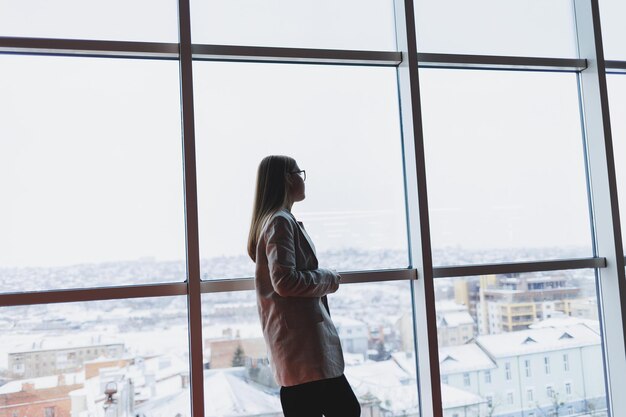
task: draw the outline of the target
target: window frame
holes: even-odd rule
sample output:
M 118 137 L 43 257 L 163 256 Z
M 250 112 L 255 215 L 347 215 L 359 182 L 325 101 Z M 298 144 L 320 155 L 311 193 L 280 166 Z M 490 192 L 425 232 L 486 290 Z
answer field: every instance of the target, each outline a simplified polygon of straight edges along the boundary
M 1 37 L 0 53 L 117 58 L 136 58 L 178 60 L 180 67 L 187 245 L 187 281 L 180 283 L 103 288 L 65 289 L 37 292 L 0 294 L 0 306 L 7 306 L 181 295 L 188 297 L 192 399 L 192 414 L 202 416 L 204 411 L 201 306 L 201 293 L 250 290 L 254 287 L 252 278 L 201 282 L 199 264 L 198 221 L 195 161 L 192 67 L 193 60 L 224 60 L 246 62 L 309 63 L 331 65 L 364 65 L 397 67 L 402 106 L 404 165 L 411 267 L 405 269 L 341 273 L 346 283 L 410 280 L 414 301 L 415 334 L 419 367 L 418 375 L 421 414 L 442 416 L 438 351 L 433 281 L 437 278 L 493 274 L 593 268 L 600 290 L 601 318 L 607 387 L 619 385 L 619 375 L 626 375 L 626 360 L 623 354 L 626 347 L 626 285 L 623 250 L 612 147 L 605 71 L 626 72 L 626 62 L 604 60 L 597 0 L 575 0 L 579 59 L 463 55 L 418 53 L 415 29 L 413 1 L 396 1 L 398 52 L 321 50 L 315 49 L 248 47 L 220 45 L 194 45 L 191 41 L 189 0 L 178 0 L 180 43 L 162 43 L 74 40 Z M 445 68 L 497 69 L 575 72 L 579 75 L 585 134 L 589 194 L 594 245 L 593 256 L 581 259 L 439 267 L 432 266 L 419 91 L 418 67 Z M 607 388 L 609 410 L 626 410 L 626 400 Z M 606 368 L 609 362 L 613 371 L 607 375 Z

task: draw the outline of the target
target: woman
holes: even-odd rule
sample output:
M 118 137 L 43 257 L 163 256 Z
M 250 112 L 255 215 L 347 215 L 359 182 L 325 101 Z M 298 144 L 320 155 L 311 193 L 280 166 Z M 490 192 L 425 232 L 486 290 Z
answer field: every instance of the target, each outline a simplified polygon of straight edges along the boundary
M 339 337 L 330 317 L 326 295 L 337 291 L 341 276 L 332 270 L 319 268 L 314 246 L 302 225 L 291 213 L 292 204 L 305 198 L 305 171 L 301 170 L 294 159 L 286 156 L 268 156 L 261 161 L 258 171 L 253 213 L 248 243 L 248 254 L 256 264 L 255 281 L 259 314 L 276 381 L 281 386 L 280 397 L 285 417 L 360 417 L 360 405 L 343 373 L 344 363 Z

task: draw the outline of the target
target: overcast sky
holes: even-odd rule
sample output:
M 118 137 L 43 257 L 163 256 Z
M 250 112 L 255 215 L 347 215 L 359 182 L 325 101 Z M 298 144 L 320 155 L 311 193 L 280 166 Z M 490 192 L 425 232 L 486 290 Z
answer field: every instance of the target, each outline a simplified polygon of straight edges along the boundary
M 41 266 L 140 258 L 183 259 L 184 231 L 178 67 L 176 62 L 12 56 L 0 55 L 0 266 Z M 395 70 L 382 68 L 216 63 L 194 65 L 201 247 L 202 257 L 244 254 L 256 166 L 263 156 L 273 153 L 293 155 L 307 172 L 307 199 L 294 207 L 320 249 L 404 249 L 406 244 L 401 161 L 401 143 Z M 422 70 L 421 74 L 433 247 L 477 249 L 571 245 L 590 247 L 576 81 L 572 74 Z M 202 1 L 192 1 L 194 42 L 302 47 L 395 50 L 393 6 L 390 0 L 309 1 L 305 2 L 242 0 Z M 417 1 L 417 21 L 420 50 L 428 52 L 574 57 L 575 49 L 571 3 L 565 0 L 481 1 Z M 0 1 L 0 36 L 24 36 L 177 42 L 175 1 Z M 606 57 L 626 59 L 626 51 L 618 35 L 626 9 L 619 1 L 603 2 Z M 610 81 L 613 119 L 626 109 L 626 87 L 620 80 Z M 616 152 L 623 155 L 626 127 L 615 124 Z

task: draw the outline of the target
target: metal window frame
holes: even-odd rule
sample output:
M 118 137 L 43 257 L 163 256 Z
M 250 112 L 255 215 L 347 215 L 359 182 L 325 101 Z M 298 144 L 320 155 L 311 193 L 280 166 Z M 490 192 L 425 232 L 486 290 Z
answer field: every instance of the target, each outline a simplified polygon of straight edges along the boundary
M 578 74 L 580 101 L 583 120 L 583 135 L 585 142 L 585 159 L 587 163 L 587 177 L 590 200 L 594 255 L 606 258 L 607 268 L 596 269 L 596 282 L 599 299 L 599 313 L 601 325 L 601 336 L 603 344 L 604 367 L 607 401 L 610 415 L 621 415 L 626 409 L 626 398 L 621 392 L 626 372 L 626 275 L 620 221 L 615 167 L 609 109 L 607 81 L 601 31 L 601 20 L 598 0 L 573 0 L 579 58 L 587 60 L 587 69 Z
M 13 306 L 108 300 L 176 296 L 188 296 L 190 284 L 186 281 L 151 284 L 141 284 L 105 287 L 76 288 L 35 291 L 0 293 L 0 308 Z M 433 267 L 433 279 L 440 279 L 493 274 L 503 274 L 569 270 L 606 268 L 607 263 L 604 257 L 555 260 L 529 262 L 503 263 Z M 417 267 L 399 269 L 356 271 L 341 271 L 342 283 L 346 285 L 368 283 L 414 281 L 419 280 Z M 243 277 L 241 278 L 201 280 L 199 289 L 202 294 L 223 292 L 254 291 L 254 277 Z
M 320 64 L 399 67 L 405 57 L 401 51 L 369 51 L 302 48 L 260 47 L 225 45 L 191 44 L 191 54 L 193 61 L 272 63 L 297 64 Z M 0 36 L 0 54 L 35 55 L 71 57 L 117 58 L 133 59 L 180 60 L 180 43 L 139 42 L 45 38 L 12 37 Z M 418 68 L 467 69 L 563 72 L 581 72 L 587 68 L 586 59 L 454 54 L 424 53 L 417 52 Z M 626 61 L 606 61 L 607 73 L 626 73 Z
M 191 32 L 191 13 L 189 0 L 178 0 L 180 58 L 179 62 L 180 70 L 180 81 L 183 157 L 186 241 L 188 321 L 190 384 L 190 396 L 191 416 L 196 417 L 203 417 L 205 409 L 204 402 L 204 369 L 202 325 L 202 303 L 200 286 L 201 281 L 199 239 L 195 142 L 195 125 L 193 87 L 193 66 Z
M 189 0 L 179 0 L 179 43 L 128 42 L 118 41 L 0 37 L 0 54 L 167 60 L 179 60 L 180 70 L 184 171 L 187 266 L 188 276 L 185 282 L 0 294 L 0 307 L 39 304 L 186 295 L 188 308 L 192 416 L 204 416 L 201 294 L 229 291 L 247 291 L 255 289 L 252 278 L 204 281 L 200 280 L 193 100 L 193 61 L 379 66 L 397 68 L 402 127 L 403 157 L 410 267 L 405 269 L 349 272 L 342 273 L 345 284 L 410 280 L 415 328 L 420 409 L 421 415 L 442 416 L 436 323 L 434 319 L 434 280 L 439 278 L 589 268 L 596 270 L 603 323 L 604 354 L 614 371 L 607 373 L 607 393 L 611 410 L 626 410 L 626 399 L 618 396 L 619 378 L 626 373 L 625 343 L 626 337 L 626 283 L 624 277 L 624 259 L 620 232 L 605 73 L 626 73 L 626 61 L 603 61 L 598 0 L 574 0 L 580 55 L 578 59 L 424 53 L 418 53 L 412 0 L 396 1 L 396 26 L 399 51 L 363 51 L 192 44 Z M 592 221 L 594 225 L 594 255 L 590 258 L 436 267 L 432 267 L 419 91 L 419 68 L 574 72 L 579 74 L 588 159 L 588 174 L 591 187 Z
M 408 247 L 410 265 L 417 269 L 420 279 L 411 283 L 411 288 L 415 362 L 420 416 L 443 417 L 443 411 L 439 362 L 438 341 L 429 217 L 423 132 L 419 81 L 418 54 L 413 0 L 395 0 L 395 6 L 397 46 L 404 58 L 397 70 L 403 161 Z

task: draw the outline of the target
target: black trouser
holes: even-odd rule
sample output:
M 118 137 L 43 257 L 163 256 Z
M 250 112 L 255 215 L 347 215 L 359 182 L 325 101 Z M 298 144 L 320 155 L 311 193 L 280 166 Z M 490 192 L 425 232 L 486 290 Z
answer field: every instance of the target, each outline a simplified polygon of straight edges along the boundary
M 360 405 L 356 397 L 344 375 L 336 378 L 315 381 L 288 387 L 281 387 L 280 392 L 280 397 L 284 415 L 286 417 L 320 417 L 323 415 L 326 417 L 360 417 Z

